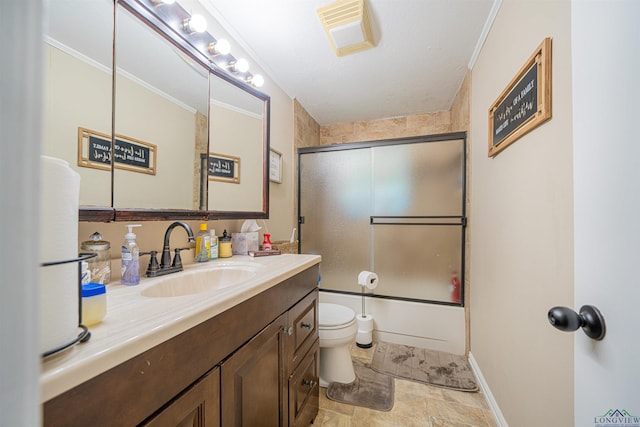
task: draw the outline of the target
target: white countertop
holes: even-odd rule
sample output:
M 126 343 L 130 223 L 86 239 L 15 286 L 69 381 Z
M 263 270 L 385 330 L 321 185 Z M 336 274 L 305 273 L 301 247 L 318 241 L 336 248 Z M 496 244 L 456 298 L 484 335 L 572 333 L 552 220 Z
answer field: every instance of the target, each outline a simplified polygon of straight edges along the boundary
M 102 323 L 89 327 L 92 336 L 87 342 L 77 344 L 55 355 L 50 356 L 43 360 L 40 378 L 42 403 L 185 331 L 240 303 L 320 262 L 320 256 L 283 254 L 263 257 L 235 256 L 206 263 L 185 266 L 185 271 L 156 278 L 143 278 L 138 286 L 125 286 L 118 284 L 107 285 L 107 313 Z M 257 275 L 227 288 L 174 297 L 146 297 L 141 295 L 142 291 L 164 279 L 179 276 L 193 271 L 219 266 L 225 264 L 249 264 L 257 266 Z

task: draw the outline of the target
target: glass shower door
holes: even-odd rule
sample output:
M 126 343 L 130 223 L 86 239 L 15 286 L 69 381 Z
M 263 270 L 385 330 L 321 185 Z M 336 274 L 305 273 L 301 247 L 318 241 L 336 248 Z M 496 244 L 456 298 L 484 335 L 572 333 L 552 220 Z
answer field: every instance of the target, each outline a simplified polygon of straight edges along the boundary
M 300 238 L 302 253 L 317 254 L 322 255 L 320 288 L 358 292 L 357 272 L 370 269 L 371 263 L 371 244 L 369 218 L 371 210 L 371 152 L 367 150 L 343 150 L 320 152 L 301 156 L 299 165 L 301 195 L 300 200 L 300 210 L 304 223 L 300 224 Z
M 302 252 L 322 255 L 320 289 L 333 291 L 358 293 L 362 290 L 357 284 L 357 274 L 363 270 L 375 271 L 381 280 L 372 295 L 398 299 L 460 304 L 460 295 L 452 291 L 452 283 L 462 284 L 464 236 L 464 187 L 465 177 L 464 138 L 400 143 L 350 144 L 350 148 L 322 147 L 300 149 L 300 238 Z

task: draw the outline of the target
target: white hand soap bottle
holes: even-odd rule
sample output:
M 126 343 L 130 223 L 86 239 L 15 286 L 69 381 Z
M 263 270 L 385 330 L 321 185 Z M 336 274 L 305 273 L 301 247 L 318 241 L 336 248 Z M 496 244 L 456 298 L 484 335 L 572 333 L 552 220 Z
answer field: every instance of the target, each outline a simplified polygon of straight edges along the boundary
M 125 225 L 125 227 L 128 227 L 128 232 L 125 236 L 125 240 L 122 245 L 121 252 L 122 257 L 121 274 L 121 283 L 124 285 L 137 285 L 140 283 L 139 264 L 139 248 L 136 242 L 136 235 L 132 232 L 133 227 L 141 227 L 141 224 Z

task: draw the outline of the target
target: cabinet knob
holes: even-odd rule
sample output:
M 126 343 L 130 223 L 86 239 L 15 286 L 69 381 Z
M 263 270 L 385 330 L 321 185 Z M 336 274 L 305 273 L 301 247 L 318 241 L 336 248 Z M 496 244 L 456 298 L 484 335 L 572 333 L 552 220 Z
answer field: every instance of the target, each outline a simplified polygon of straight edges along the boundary
M 311 390 L 312 389 L 315 387 L 316 383 L 316 381 L 308 379 L 303 379 L 303 384 L 304 386 L 308 386 Z
M 305 322 L 301 322 L 301 326 L 302 328 L 311 329 L 312 327 L 313 326 L 309 323 Z
M 285 327 L 284 330 L 285 333 L 290 336 L 293 334 L 293 328 L 291 327 Z

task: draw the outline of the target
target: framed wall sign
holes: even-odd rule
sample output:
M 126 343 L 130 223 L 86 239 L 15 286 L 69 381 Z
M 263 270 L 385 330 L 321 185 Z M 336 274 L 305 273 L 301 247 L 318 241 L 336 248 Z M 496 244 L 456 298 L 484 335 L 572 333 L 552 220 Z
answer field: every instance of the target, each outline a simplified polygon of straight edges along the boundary
M 156 168 L 157 146 L 137 139 L 117 134 L 114 143 L 114 149 L 112 154 L 111 136 L 103 133 L 79 127 L 78 132 L 78 166 L 110 171 L 112 156 L 114 160 L 114 168 L 154 175 L 156 174 Z
M 218 181 L 240 184 L 240 158 L 235 156 L 226 155 L 217 153 L 209 153 L 208 166 L 208 179 Z
M 278 183 L 282 183 L 282 154 L 274 149 L 270 149 L 269 175 L 270 181 Z
M 515 141 L 541 124 L 551 118 L 551 38 L 545 38 L 489 109 L 489 123 L 488 156 L 493 157 Z

